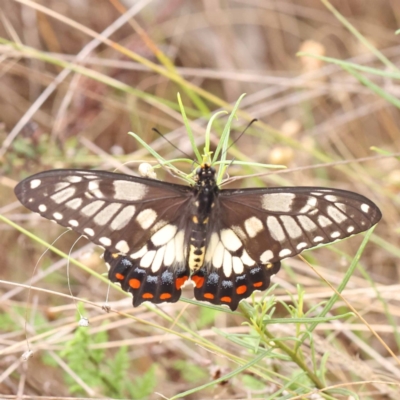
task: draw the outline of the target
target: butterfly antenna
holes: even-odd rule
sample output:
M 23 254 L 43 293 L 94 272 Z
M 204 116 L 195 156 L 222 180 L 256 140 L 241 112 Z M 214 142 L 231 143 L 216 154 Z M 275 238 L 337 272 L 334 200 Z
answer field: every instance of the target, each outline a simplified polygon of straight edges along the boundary
M 153 131 L 155 132 L 166 141 L 174 148 L 186 156 L 187 158 L 192 159 L 192 157 L 180 149 L 175 145 L 164 135 L 156 128 L 153 127 L 152 130 Z
M 244 130 L 241 133 L 231 144 L 227 149 L 226 152 L 241 138 L 252 124 L 258 121 L 258 119 L 252 119 L 248 124 Z

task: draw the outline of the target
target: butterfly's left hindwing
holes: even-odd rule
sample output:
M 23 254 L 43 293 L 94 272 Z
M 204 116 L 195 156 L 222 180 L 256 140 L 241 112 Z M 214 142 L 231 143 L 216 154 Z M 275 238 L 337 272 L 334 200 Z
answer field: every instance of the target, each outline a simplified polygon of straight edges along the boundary
M 106 250 L 104 254 L 104 259 L 109 267 L 109 279 L 113 282 L 120 283 L 123 290 L 132 293 L 133 297 L 133 306 L 138 306 L 145 301 L 149 301 L 156 304 L 167 302 L 174 302 L 178 301 L 181 295 L 181 288 L 189 278 L 189 270 L 185 264 L 167 266 L 163 263 L 158 270 L 146 269 L 140 266 L 140 260 L 134 260 L 124 256 L 115 253 L 113 254 Z

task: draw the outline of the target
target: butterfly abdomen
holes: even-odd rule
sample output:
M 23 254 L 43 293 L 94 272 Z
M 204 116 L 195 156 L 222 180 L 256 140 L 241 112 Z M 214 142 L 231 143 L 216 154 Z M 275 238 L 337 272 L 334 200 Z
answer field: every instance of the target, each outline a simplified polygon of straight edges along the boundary
M 188 265 L 191 271 L 197 271 L 203 266 L 206 249 L 206 239 L 208 235 L 208 224 L 211 211 L 215 204 L 215 200 L 218 194 L 218 188 L 214 180 L 215 171 L 213 168 L 206 166 L 198 172 L 198 180 L 195 188 L 194 195 L 191 207 L 191 218 L 189 224 L 190 239 L 188 253 Z

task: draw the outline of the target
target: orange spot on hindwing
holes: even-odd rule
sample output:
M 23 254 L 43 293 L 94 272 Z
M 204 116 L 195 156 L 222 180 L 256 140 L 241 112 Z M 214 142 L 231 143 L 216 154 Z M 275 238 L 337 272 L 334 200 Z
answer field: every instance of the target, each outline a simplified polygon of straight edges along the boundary
M 188 277 L 189 276 L 182 276 L 184 277 L 180 277 L 176 279 L 175 284 L 177 290 L 180 290 L 184 283 L 187 281 Z
M 224 296 L 223 298 L 222 296 L 220 300 L 223 302 L 231 303 L 230 302 L 232 301 L 231 297 L 227 296 Z
M 171 298 L 173 296 L 169 293 L 163 293 L 160 295 L 160 299 L 162 300 L 166 300 Z
M 129 286 L 134 289 L 138 289 L 140 287 L 141 283 L 138 279 L 130 279 L 129 282 Z
M 142 296 L 142 298 L 147 299 L 152 299 L 154 297 L 152 293 L 144 293 Z
M 261 281 L 259 282 L 257 282 L 252 285 L 257 288 L 262 286 L 263 284 L 263 282 Z
M 204 277 L 198 276 L 199 275 L 195 275 L 191 278 L 195 284 L 196 288 L 201 288 L 203 286 L 204 282 Z
M 125 278 L 126 277 L 122 274 L 117 272 L 115 275 L 115 277 L 119 280 L 124 280 Z
M 240 295 L 245 293 L 247 291 L 247 287 L 246 285 L 242 285 L 238 287 L 237 286 L 236 293 Z
M 204 298 L 212 300 L 213 298 L 214 300 L 214 295 L 211 293 L 205 293 L 204 296 Z

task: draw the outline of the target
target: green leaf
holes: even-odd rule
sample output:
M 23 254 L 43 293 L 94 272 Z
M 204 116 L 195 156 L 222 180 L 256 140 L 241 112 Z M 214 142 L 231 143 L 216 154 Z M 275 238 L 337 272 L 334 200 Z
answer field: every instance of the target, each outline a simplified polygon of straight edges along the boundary
M 155 389 L 157 384 L 156 373 L 156 364 L 153 364 L 142 376 L 137 378 L 133 380 L 133 384 L 129 388 L 129 392 L 132 399 L 139 400 L 146 399 L 149 395 L 153 393 Z
M 173 368 L 179 371 L 182 377 L 186 382 L 190 382 L 197 383 L 201 380 L 203 380 L 208 377 L 208 373 L 205 372 L 204 369 L 190 362 L 182 360 L 178 360 L 173 363 Z

